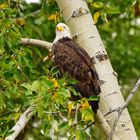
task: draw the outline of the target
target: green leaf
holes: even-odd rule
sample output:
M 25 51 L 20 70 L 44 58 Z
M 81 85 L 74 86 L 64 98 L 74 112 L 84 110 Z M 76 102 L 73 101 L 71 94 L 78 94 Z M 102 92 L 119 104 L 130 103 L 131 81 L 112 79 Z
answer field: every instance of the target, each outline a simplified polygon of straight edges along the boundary
M 50 123 L 52 123 L 47 121 L 48 120 L 44 120 L 42 121 L 43 133 L 42 134 L 46 136 L 47 136 L 50 131 L 50 130 L 52 127 Z
M 37 109 L 37 113 L 39 118 L 42 118 L 44 114 L 44 110 L 42 106 L 38 106 Z
M 108 6 L 105 7 L 106 13 L 111 14 L 120 14 L 120 12 L 118 8 L 116 7 L 112 7 L 108 5 Z
M 4 136 L 5 137 L 6 137 L 14 133 L 13 129 L 12 131 L 9 131 L 9 127 L 7 126 L 3 134 Z
M 86 0 L 87 3 L 92 3 L 94 1 L 92 0 Z
M 131 1 L 132 4 L 130 5 L 134 6 L 136 4 L 137 0 L 131 0 Z M 139 0 L 138 4 L 140 2 Z
M 0 113 L 3 109 L 3 108 L 5 105 L 2 93 L 0 93 Z
M 77 83 L 78 81 L 75 79 L 69 77 L 67 80 L 67 82 L 69 85 L 73 85 Z
M 53 76 L 57 76 L 59 73 L 59 71 L 57 67 L 52 67 L 51 71 L 50 69 L 50 74 Z
M 41 58 L 43 58 L 42 55 L 41 51 L 36 47 L 34 47 L 34 50 L 37 55 Z
M 66 106 L 66 102 L 70 96 L 69 91 L 70 90 L 65 89 L 67 88 L 61 87 L 56 91 L 54 92 L 52 96 L 54 100 L 57 104 L 58 106 L 63 105 L 61 106 Z
M 86 140 L 86 135 L 84 131 L 82 130 L 80 131 L 76 131 L 76 140 Z
M 69 124 L 67 122 L 63 122 L 60 126 L 60 129 L 67 130 L 70 128 Z M 65 133 L 65 132 L 64 131 L 64 133 Z
M 30 68 L 27 66 L 25 66 L 24 69 L 24 71 L 28 77 L 29 77 L 31 73 L 30 72 Z
M 90 108 L 85 108 L 87 109 L 82 110 L 82 120 L 86 122 L 91 121 L 95 120 L 94 119 L 93 112 Z
M 5 16 L 5 15 L 4 11 L 0 10 L 0 18 L 4 18 Z
M 90 5 L 97 9 L 102 8 L 104 7 L 102 6 L 104 6 L 102 2 L 95 2 L 92 4 Z
M 99 101 L 100 97 L 100 96 L 93 95 L 88 98 L 90 102 L 91 101 Z
M 30 90 L 31 86 L 29 83 L 22 83 L 21 86 L 29 90 Z
M 62 87 L 57 90 L 58 95 L 62 95 L 67 98 L 71 95 L 69 95 L 69 90 L 65 88 Z
M 108 21 L 107 16 L 107 12 L 106 14 L 103 10 L 101 13 L 101 19 L 105 22 L 107 23 Z
M 25 92 L 27 96 L 28 96 L 32 95 L 31 86 L 29 83 L 24 83 L 20 85 L 25 88 L 26 89 L 27 89 Z
M 78 92 L 75 92 L 77 91 L 73 88 L 75 87 L 69 86 L 68 88 L 73 95 L 78 96 L 79 96 Z
M 37 80 L 33 82 L 31 86 L 31 90 L 36 92 L 40 91 L 41 87 L 40 81 Z
M 50 89 L 53 89 L 54 87 L 53 82 L 51 80 L 47 79 L 47 78 L 46 76 L 44 80 L 44 78 L 39 80 L 41 85 L 41 90 L 43 91 L 44 89 L 44 92 Z

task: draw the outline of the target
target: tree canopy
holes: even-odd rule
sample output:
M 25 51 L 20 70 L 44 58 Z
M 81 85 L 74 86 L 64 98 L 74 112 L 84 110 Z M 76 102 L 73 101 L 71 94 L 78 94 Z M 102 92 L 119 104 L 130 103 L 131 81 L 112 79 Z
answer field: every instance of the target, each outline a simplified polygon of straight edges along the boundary
M 43 58 L 49 54 L 49 50 L 35 46 L 25 46 L 20 43 L 21 38 L 34 38 L 47 41 L 52 42 L 55 36 L 55 27 L 58 22 L 64 22 L 60 11 L 55 1 L 56 0 L 43 0 L 38 3 L 27 4 L 25 1 L 14 1 L 10 0 L 6 1 L 4 0 L 0 2 L 0 127 L 0 139 L 4 139 L 8 132 L 18 120 L 20 115 L 31 105 L 36 105 L 36 109 L 34 111 L 34 116 L 30 122 L 26 127 L 24 132 L 19 136 L 25 140 L 31 137 L 38 140 L 69 137 L 69 140 L 76 136 L 76 139 L 87 139 L 89 135 L 85 128 L 86 126 L 94 121 L 93 114 L 88 103 L 88 99 L 84 98 L 77 101 L 69 101 L 71 91 L 75 95 L 79 94 L 69 85 L 76 82 L 75 80 L 70 78 L 65 75 L 64 77 L 60 77 L 59 70 L 54 65 L 51 59 L 43 62 Z M 86 0 L 93 16 L 93 19 L 99 31 L 105 45 L 114 69 L 118 74 L 120 86 L 125 96 L 132 86 L 140 74 L 140 56 L 139 58 L 140 51 L 139 47 L 140 43 L 139 37 L 140 29 L 140 2 L 135 0 L 117 1 L 110 0 L 106 2 L 102 0 L 98 1 L 90 0 Z M 139 105 L 140 95 L 137 94 L 129 107 L 129 110 L 133 120 L 137 133 L 140 139 L 139 125 L 140 123 L 139 116 Z M 91 129 L 93 133 L 91 134 L 94 139 L 98 139 L 100 132 L 96 131 L 94 125 Z M 93 96 L 90 100 L 97 100 Z M 76 109 L 80 106 L 79 110 Z

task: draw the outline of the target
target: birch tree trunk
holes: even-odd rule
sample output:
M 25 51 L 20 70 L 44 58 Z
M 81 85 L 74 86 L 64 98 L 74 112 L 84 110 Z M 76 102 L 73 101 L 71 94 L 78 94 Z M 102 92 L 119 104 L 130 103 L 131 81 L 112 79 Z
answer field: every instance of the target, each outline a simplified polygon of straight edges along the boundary
M 113 112 L 107 115 L 106 115 L 109 111 L 122 106 L 124 104 L 124 100 L 123 98 L 117 81 L 116 74 L 113 69 L 107 55 L 107 53 L 104 47 L 103 43 L 95 26 L 91 15 L 86 3 L 84 0 L 57 0 L 57 3 L 63 15 L 64 19 L 66 23 L 70 28 L 73 36 L 76 42 L 88 52 L 91 58 L 93 58 L 94 63 L 99 76 L 100 80 L 102 80 L 101 90 L 102 92 L 100 95 L 100 101 L 99 108 L 101 112 L 104 116 L 110 127 L 112 128 L 112 127 L 117 116 L 117 112 Z M 127 109 L 125 109 L 122 114 L 117 125 L 115 133 L 121 140 L 137 140 L 137 136 Z

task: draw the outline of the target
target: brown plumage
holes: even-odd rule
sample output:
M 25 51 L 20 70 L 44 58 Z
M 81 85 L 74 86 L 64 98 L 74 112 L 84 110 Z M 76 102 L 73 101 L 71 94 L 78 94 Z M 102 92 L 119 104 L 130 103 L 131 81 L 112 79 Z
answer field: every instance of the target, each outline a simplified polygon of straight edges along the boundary
M 76 43 L 70 38 L 66 37 L 63 37 L 53 44 L 53 51 L 55 64 L 60 68 L 62 74 L 65 73 L 66 73 L 77 80 L 79 82 L 75 85 L 73 85 L 76 90 L 80 93 L 82 97 L 86 97 L 88 98 L 93 95 L 97 95 L 100 93 L 99 80 L 97 73 L 91 59 L 85 50 L 83 49 Z M 98 101 L 90 101 L 92 109 L 96 114 L 98 107 Z

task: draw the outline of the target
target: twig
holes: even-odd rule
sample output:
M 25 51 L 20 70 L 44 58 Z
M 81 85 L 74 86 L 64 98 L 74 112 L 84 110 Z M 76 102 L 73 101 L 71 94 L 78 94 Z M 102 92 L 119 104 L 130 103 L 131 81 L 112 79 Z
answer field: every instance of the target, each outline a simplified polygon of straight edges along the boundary
M 69 120 L 60 113 L 63 113 L 59 111 L 55 112 L 51 112 L 45 111 L 46 114 L 49 115 L 47 114 L 52 115 L 59 115 L 65 123 L 66 122 Z
M 75 118 L 73 124 L 77 124 L 78 120 L 77 121 L 78 117 L 77 119 L 78 115 L 78 111 L 80 106 L 79 102 L 76 107 L 75 116 Z
M 106 132 L 107 136 L 109 136 L 111 132 L 111 129 L 107 122 L 100 111 L 101 110 L 98 110 L 96 115 L 95 116 L 96 120 L 97 118 L 97 125 L 98 123 L 105 132 Z M 96 123 L 94 122 L 90 122 L 92 123 L 86 124 L 88 125 L 81 130 L 84 130 L 85 131 L 94 124 Z M 113 135 L 113 140 L 120 140 L 120 139 L 117 135 Z M 77 137 L 75 136 L 73 136 L 72 139 L 73 140 Z
M 91 136 L 89 132 L 86 130 L 93 125 L 94 123 L 95 125 L 95 121 L 94 121 L 88 124 L 87 125 L 84 129 L 83 127 L 83 129 L 90 138 L 91 138 Z
M 107 134 L 108 138 L 111 132 L 111 129 L 109 125 L 100 111 L 101 110 L 98 110 L 96 115 L 94 116 L 96 117 L 98 122 L 96 123 L 99 124 L 102 129 L 106 134 Z M 120 140 L 120 139 L 117 135 L 113 135 L 112 140 Z
M 50 52 L 52 49 L 52 43 L 49 42 L 36 39 L 25 38 L 21 38 L 21 39 L 20 43 L 24 45 L 34 45 L 44 48 L 49 49 Z
M 68 122 L 68 119 L 61 114 L 61 112 L 59 112 L 59 116 L 61 117 L 64 122 Z
M 61 112 L 57 111 L 58 112 L 52 112 L 44 111 L 44 114 L 45 112 L 48 116 L 48 114 L 53 115 L 57 115 Z
M 88 124 L 87 125 L 83 130 L 85 130 L 92 126 L 94 123 L 95 125 L 95 121 L 92 122 Z
M 4 139 L 7 140 L 15 140 L 15 139 L 24 128 L 25 126 L 33 115 L 33 111 L 35 107 L 36 106 L 30 106 L 20 117 L 19 119 L 15 125 L 9 132 L 10 134 L 10 132 L 13 133 L 9 135 Z
M 135 94 L 140 85 L 140 79 L 139 79 L 134 86 L 134 87 L 131 91 L 125 102 L 126 103 L 122 106 L 111 110 L 105 114 L 103 115 L 105 116 L 111 113 L 117 111 L 115 112 L 119 112 L 119 110 L 125 109 L 128 105 L 130 102 L 132 98 Z
M 124 105 L 123 106 L 116 109 L 112 110 L 112 112 L 117 111 L 118 113 L 118 115 L 115 121 L 111 130 L 111 132 L 109 136 L 108 140 L 112 140 L 112 137 L 114 133 L 119 120 L 124 109 L 127 108 L 128 104 L 129 104 L 133 97 L 136 93 L 136 92 L 140 85 L 140 77 L 138 80 L 131 91 L 130 92 L 130 93 L 126 100 Z
M 131 91 L 129 96 L 128 96 L 124 105 L 123 108 L 126 108 L 132 99 L 133 97 L 136 93 L 136 92 L 140 85 L 140 77 L 138 80 Z

